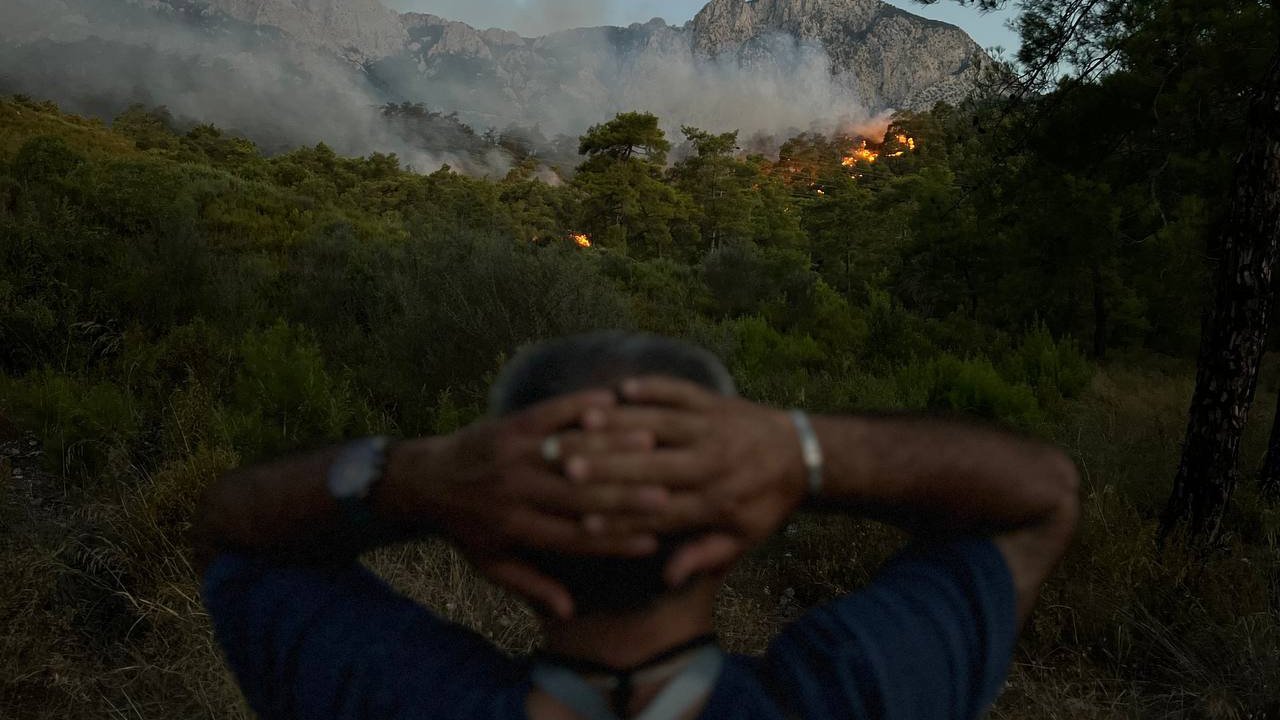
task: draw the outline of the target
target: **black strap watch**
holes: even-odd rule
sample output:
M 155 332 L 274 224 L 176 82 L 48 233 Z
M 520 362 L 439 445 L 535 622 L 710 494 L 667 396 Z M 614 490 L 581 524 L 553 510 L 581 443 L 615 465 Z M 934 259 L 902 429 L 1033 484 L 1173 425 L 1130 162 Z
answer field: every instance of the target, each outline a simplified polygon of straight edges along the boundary
M 329 494 L 338 505 L 348 529 L 354 531 L 366 530 L 374 525 L 374 516 L 369 500 L 375 486 L 384 476 L 388 448 L 391 442 L 389 438 L 379 436 L 354 441 L 343 447 L 328 471 L 327 486 Z

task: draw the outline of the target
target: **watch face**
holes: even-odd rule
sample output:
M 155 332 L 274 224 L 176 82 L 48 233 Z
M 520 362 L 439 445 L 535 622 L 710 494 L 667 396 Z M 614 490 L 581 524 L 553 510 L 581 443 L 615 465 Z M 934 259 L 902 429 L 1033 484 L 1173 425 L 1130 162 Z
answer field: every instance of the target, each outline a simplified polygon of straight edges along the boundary
M 330 469 L 329 486 L 330 494 L 337 498 L 344 498 L 363 497 L 367 495 L 368 473 L 363 471 L 358 460 L 354 462 L 350 459 L 341 459 Z
M 354 443 L 343 449 L 330 469 L 328 479 L 328 488 L 331 495 L 338 499 L 367 497 L 371 487 L 380 476 L 386 443 L 385 439 L 373 438 Z

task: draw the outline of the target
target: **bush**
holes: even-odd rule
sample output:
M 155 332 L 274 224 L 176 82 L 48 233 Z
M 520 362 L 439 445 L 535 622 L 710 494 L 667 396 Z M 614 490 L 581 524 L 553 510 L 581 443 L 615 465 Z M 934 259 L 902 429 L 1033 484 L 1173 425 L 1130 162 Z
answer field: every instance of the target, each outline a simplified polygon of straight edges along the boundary
M 864 313 L 851 307 L 848 301 L 823 280 L 818 279 L 797 323 L 797 329 L 813 337 L 824 349 L 835 365 L 843 372 L 849 372 L 853 361 L 865 350 L 870 332 L 868 322 Z
M 962 360 L 952 355 L 945 354 L 924 363 L 913 363 L 898 372 L 899 392 L 905 406 L 945 412 L 956 412 L 992 421 L 1022 427 L 1030 427 L 1040 418 L 1039 407 L 1035 395 L 1028 386 L 1009 382 L 1001 377 L 989 360 L 982 358 Z
M 1071 337 L 1055 341 L 1048 329 L 1043 323 L 1038 323 L 1023 336 L 1020 343 L 1001 364 L 1004 375 L 1014 381 L 1024 382 L 1033 388 L 1040 399 L 1045 400 L 1077 397 L 1088 385 L 1092 377 L 1092 367 Z
M 736 380 L 743 395 L 753 399 L 778 405 L 794 405 L 803 401 L 805 387 L 809 384 L 811 374 L 818 371 L 826 357 L 820 346 L 809 336 L 780 333 L 761 317 L 753 316 L 723 322 L 716 325 L 703 325 L 691 330 L 692 340 L 710 349 L 723 359 Z
M 734 317 L 757 314 L 767 318 L 782 330 L 791 329 L 795 323 L 795 308 L 807 304 L 818 277 L 811 269 L 809 259 L 799 251 L 783 248 L 761 248 L 752 244 L 726 246 L 710 252 L 701 264 L 702 277 L 711 292 L 713 316 Z
M 307 332 L 280 321 L 265 330 L 247 332 L 242 341 L 238 355 L 240 366 L 232 386 L 232 399 L 226 419 L 232 446 L 240 449 L 245 456 L 251 457 L 339 439 L 367 418 L 360 411 L 347 384 L 333 377 L 326 371 L 321 352 Z
M 0 407 L 19 424 L 35 432 L 45 448 L 49 460 L 57 462 L 63 474 L 83 478 L 93 477 L 127 465 L 130 448 L 138 439 L 141 413 L 137 401 L 116 383 L 98 382 L 45 369 L 20 378 L 10 378 L 0 375 Z
M 898 303 L 885 291 L 868 288 L 870 302 L 867 313 L 868 331 L 863 359 L 868 366 L 879 371 L 886 371 L 916 358 L 931 354 L 932 347 L 921 331 L 920 321 Z
M 19 180 L 26 183 L 50 183 L 63 180 L 84 165 L 85 159 L 69 147 L 63 138 L 52 136 L 41 136 L 27 141 L 19 150 L 13 162 L 13 169 Z

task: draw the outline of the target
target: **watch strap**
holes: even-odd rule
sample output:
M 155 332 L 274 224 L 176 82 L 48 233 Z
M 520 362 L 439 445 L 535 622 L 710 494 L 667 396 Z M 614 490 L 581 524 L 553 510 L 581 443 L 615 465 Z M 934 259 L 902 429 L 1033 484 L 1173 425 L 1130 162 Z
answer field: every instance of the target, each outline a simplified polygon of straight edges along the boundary
M 375 518 L 370 502 L 370 496 L 377 483 L 383 478 L 390 438 L 379 436 L 362 439 L 349 443 L 340 450 L 329 470 L 327 481 L 329 493 L 336 504 L 347 528 L 356 531 L 366 530 L 375 524 Z

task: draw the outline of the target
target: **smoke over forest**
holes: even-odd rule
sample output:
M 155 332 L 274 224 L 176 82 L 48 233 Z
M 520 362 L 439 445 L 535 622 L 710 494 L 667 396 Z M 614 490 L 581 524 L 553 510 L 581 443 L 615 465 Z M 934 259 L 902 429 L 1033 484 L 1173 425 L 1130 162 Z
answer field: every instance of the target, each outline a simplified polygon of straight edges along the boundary
M 58 0 L 52 3 L 16 0 L 0 10 L 0 90 L 54 100 L 69 110 L 110 119 L 130 105 L 165 106 L 180 123 L 206 122 L 249 138 L 271 153 L 324 141 L 343 154 L 393 153 L 420 172 L 446 164 L 476 174 L 501 174 L 511 165 L 511 155 L 496 144 L 503 129 L 519 135 L 542 157 L 571 162 L 574 137 L 621 111 L 647 110 L 662 118 L 671 132 L 686 124 L 718 131 L 738 130 L 758 148 L 772 146 L 768 137 L 806 130 L 864 126 L 874 119 L 832 75 L 830 60 L 821 45 L 779 35 L 757 43 L 750 58 L 699 59 L 675 42 L 681 31 L 661 25 L 564 31 L 540 40 L 553 54 L 578 58 L 550 82 L 560 92 L 532 103 L 513 100 L 510 89 L 480 77 L 471 64 L 446 62 L 426 72 L 410 53 L 359 64 L 296 41 L 272 29 L 228 19 L 194 3 Z M 603 19 L 590 1 L 525 5 L 516 26 L 587 24 Z M 422 103 L 430 111 L 389 122 L 382 108 L 389 103 Z M 631 47 L 627 33 L 651 32 L 669 47 Z M 584 62 L 596 69 L 593 78 L 580 77 Z
M 594 0 L 448 0 L 388 0 L 384 3 L 395 10 L 427 12 L 468 23 L 478 28 L 499 27 L 528 36 L 544 35 L 568 28 L 590 27 L 616 23 L 619 19 L 609 10 L 620 3 Z M 641 0 L 622 0 L 627 6 L 630 17 L 652 17 L 663 15 L 660 4 Z
M 290 43 L 279 35 L 229 20 L 212 20 L 195 12 L 150 10 L 124 2 L 69 2 L 59 14 L 38 3 L 22 0 L 2 11 L 0 26 L 32 29 L 28 36 L 0 46 L 0 91 L 25 93 L 53 100 L 74 111 L 109 118 L 134 103 L 167 107 L 180 121 L 197 119 L 246 136 L 271 152 L 324 141 L 345 155 L 393 152 L 418 169 L 431 169 L 445 162 L 475 170 L 472 158 L 453 156 L 442 142 L 432 147 L 411 143 L 385 123 L 376 109 L 386 100 L 351 63 Z

